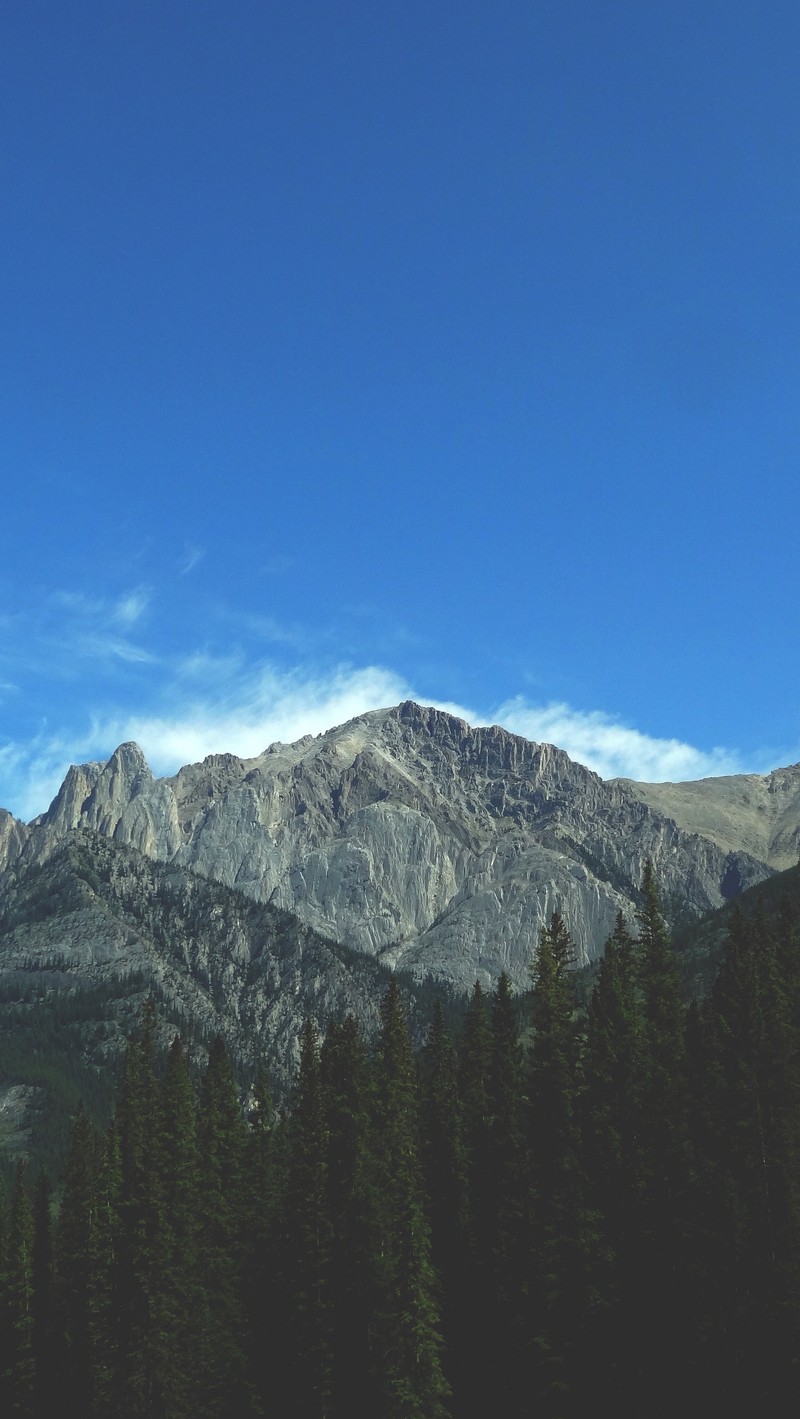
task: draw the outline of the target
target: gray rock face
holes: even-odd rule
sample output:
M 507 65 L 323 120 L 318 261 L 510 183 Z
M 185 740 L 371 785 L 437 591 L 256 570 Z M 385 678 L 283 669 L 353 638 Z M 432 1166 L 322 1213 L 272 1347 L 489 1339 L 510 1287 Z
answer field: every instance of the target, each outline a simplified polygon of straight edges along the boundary
M 7 865 L 43 860 L 70 828 L 88 828 L 156 859 L 186 867 L 289 911 L 326 936 L 418 974 L 441 977 L 466 990 L 477 977 L 488 986 L 504 968 L 518 986 L 525 986 L 540 926 L 556 908 L 568 919 L 582 962 L 600 952 L 619 910 L 633 918 L 645 859 L 652 858 L 665 898 L 698 915 L 775 870 L 757 833 L 736 835 L 732 818 L 722 829 L 714 802 L 702 813 L 672 812 L 673 799 L 625 781 L 605 782 L 555 747 L 533 743 L 496 727 L 475 729 L 453 716 L 408 702 L 394 708 L 369 713 L 313 739 L 309 735 L 292 745 L 274 744 L 254 760 L 219 754 L 155 781 L 137 745 L 122 745 L 106 764 L 72 769 L 52 807 L 29 827 L 0 820 L 0 847 Z M 773 837 L 792 835 L 789 789 L 785 790 Z M 800 768 L 796 769 L 796 812 L 800 824 Z M 705 785 L 676 785 L 675 790 L 703 789 Z

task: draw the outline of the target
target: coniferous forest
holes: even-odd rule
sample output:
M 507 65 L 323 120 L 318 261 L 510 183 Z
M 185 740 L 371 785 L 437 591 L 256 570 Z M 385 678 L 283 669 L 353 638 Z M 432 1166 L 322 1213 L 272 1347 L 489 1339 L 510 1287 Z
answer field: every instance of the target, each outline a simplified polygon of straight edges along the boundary
M 571 936 L 555 914 L 532 952 L 533 990 L 523 1010 L 503 977 L 488 998 L 477 984 L 456 1041 L 438 1009 L 422 1052 L 415 1056 L 397 985 L 385 992 L 378 1038 L 367 1046 L 353 1017 L 330 1023 L 323 1037 L 307 1021 L 291 1109 L 274 1111 L 265 1073 L 258 1075 L 245 1101 L 221 1039 L 213 1042 L 202 1078 L 196 1082 L 180 1039 L 162 1059 L 152 1007 L 129 1047 L 112 1126 L 100 1132 L 78 1111 L 62 1178 L 30 1177 L 21 1162 L 3 1212 L 0 1329 L 3 1412 L 45 1419 L 64 1412 L 113 1419 L 448 1419 L 560 1419 L 602 1408 L 622 1417 L 733 1412 L 795 1414 L 800 1398 L 800 933 L 791 911 L 769 920 L 733 915 L 718 978 L 703 1003 L 685 1004 L 652 873 L 648 870 L 637 924 L 616 923 L 585 1011 L 574 1004 Z

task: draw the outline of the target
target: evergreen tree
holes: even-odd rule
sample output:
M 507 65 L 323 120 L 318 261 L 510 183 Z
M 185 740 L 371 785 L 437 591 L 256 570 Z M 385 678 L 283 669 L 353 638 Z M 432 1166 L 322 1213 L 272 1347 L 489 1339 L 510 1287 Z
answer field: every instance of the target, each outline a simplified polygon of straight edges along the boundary
M 193 1091 L 186 1055 L 180 1037 L 174 1038 L 160 1090 L 159 1132 L 154 1142 L 161 1206 L 160 1308 L 164 1339 L 162 1394 L 163 1412 L 172 1419 L 193 1419 L 199 1407 L 198 1378 L 200 1371 L 201 1318 L 208 1303 L 202 1289 L 199 1259 L 198 1230 L 199 1172 Z
M 781 1403 L 791 1394 L 800 1399 L 796 1369 L 800 1315 L 800 1200 L 798 1194 L 800 1147 L 797 1097 L 800 1080 L 796 1044 L 796 1003 L 791 998 L 791 971 L 787 993 L 780 958 L 788 944 L 781 945 L 762 918 L 750 923 L 737 911 L 732 918 L 723 962 L 707 1008 L 706 1074 L 699 1089 L 703 1113 L 705 1207 L 702 1214 L 706 1272 L 709 1389 L 743 1398 L 753 1406 Z
M 61 1380 L 61 1394 L 64 1407 L 69 1413 L 90 1414 L 96 1412 L 97 1389 L 96 1356 L 94 1338 L 103 1279 L 98 1273 L 96 1237 L 100 1204 L 100 1167 L 102 1145 L 83 1110 L 79 1108 L 72 1125 L 55 1240 L 56 1276 L 56 1306 L 61 1351 L 58 1364 Z
M 600 1244 L 595 1256 L 595 1287 L 592 1313 L 591 1359 L 587 1357 L 587 1374 L 600 1375 L 606 1392 L 617 1408 L 628 1413 L 631 1384 L 640 1364 L 638 1333 L 640 1305 L 642 1235 L 644 1230 L 645 1165 L 643 1131 L 643 1085 L 645 1050 L 645 1024 L 641 994 L 638 985 L 634 942 L 620 912 L 613 933 L 606 944 L 587 1015 L 582 1133 L 590 1206 L 596 1216 Z
M 245 1205 L 243 1167 L 246 1154 L 247 1135 L 233 1070 L 222 1038 L 218 1035 L 212 1043 L 202 1087 L 198 1124 L 198 1138 L 201 1167 L 198 1215 L 198 1247 L 201 1287 L 207 1303 L 202 1342 L 203 1362 L 200 1378 L 201 1413 L 211 1419 L 238 1419 L 253 1409 L 247 1382 L 245 1316 L 242 1290 Z
M 684 1008 L 679 976 L 671 948 L 652 865 L 648 860 L 643 876 L 643 905 L 638 914 L 639 932 L 637 950 L 644 1017 L 644 1060 L 641 1119 L 643 1193 L 638 1340 L 644 1371 L 648 1376 L 664 1368 L 670 1381 L 662 1386 L 661 1404 L 664 1411 L 677 1401 L 686 1379 L 678 1359 L 688 1356 L 691 1346 L 688 1328 L 691 1294 L 689 1242 L 692 1175 L 689 1142 Z
M 522 1358 L 525 1348 L 525 1298 L 528 1284 L 524 1212 L 526 1196 L 523 1145 L 523 1119 L 522 1056 L 516 1011 L 506 973 L 500 974 L 491 1011 L 489 1078 L 488 1082 L 489 1128 L 487 1172 L 489 1267 L 488 1305 L 489 1309 L 488 1383 L 502 1412 L 510 1416 L 518 1414 L 527 1400 Z M 487 1403 L 488 1394 L 481 1394 L 480 1403 Z
M 530 1257 L 530 1341 L 534 1366 L 533 1384 L 546 1413 L 563 1414 L 573 1391 L 580 1331 L 587 1304 L 589 1238 L 578 1125 L 578 1043 L 569 973 L 574 961 L 574 946 L 562 917 L 556 911 L 542 930 L 534 966 L 535 1033 L 528 1057 L 528 1087 L 527 1091 L 529 1220 L 527 1244 Z
M 278 1258 L 277 1235 L 280 1229 L 281 1181 L 276 1163 L 276 1120 L 268 1076 L 264 1065 L 259 1065 L 253 1084 L 245 1154 L 245 1234 L 247 1238 L 244 1261 L 243 1290 L 248 1340 L 248 1373 L 253 1391 L 266 1408 L 269 1394 L 274 1398 L 281 1388 L 277 1355 L 281 1326 L 286 1321 L 281 1309 L 284 1300 L 278 1285 Z
M 35 1386 L 34 1347 L 33 1259 L 34 1235 L 33 1215 L 27 1181 L 27 1164 L 22 1158 L 17 1164 L 9 1221 L 5 1276 L 5 1353 L 2 1358 L 7 1411 L 15 1415 L 29 1416 L 33 1415 Z
M 307 1019 L 302 1032 L 299 1074 L 291 1123 L 288 1204 L 288 1231 L 291 1254 L 291 1285 L 293 1366 L 291 1376 L 292 1408 L 298 1419 L 325 1419 L 331 1407 L 331 1325 L 329 1286 L 330 1278 L 331 1228 L 328 1204 L 328 1136 L 323 1093 L 318 1038 L 312 1021 Z
M 437 999 L 427 1042 L 422 1053 L 422 1161 L 432 1240 L 432 1258 L 440 1283 L 442 1331 L 445 1343 L 448 1373 L 452 1386 L 462 1358 L 458 1355 L 456 1316 L 462 1303 L 466 1269 L 466 1185 L 456 1056 L 453 1042 L 446 1025 L 441 1001 Z
M 156 1032 L 155 1009 L 151 999 L 145 1007 L 138 1036 L 130 1043 L 126 1055 L 118 1113 L 120 1180 L 112 1307 L 116 1326 L 116 1368 L 114 1378 L 114 1406 L 118 1415 L 127 1419 L 147 1419 L 163 1410 L 168 1361 L 167 1320 L 164 1305 L 165 1225 L 162 1179 L 159 1169 L 160 1104 L 156 1070 Z
M 381 1030 L 378 1047 L 375 1134 L 376 1180 L 380 1198 L 378 1259 L 379 1283 L 376 1311 L 376 1353 L 382 1397 L 381 1419 L 445 1419 L 448 1387 L 441 1370 L 441 1340 L 434 1273 L 431 1261 L 429 1227 L 424 1209 L 419 1134 L 419 1111 L 415 1063 L 398 985 L 393 978 L 381 1003 Z
M 494 1391 L 492 1379 L 494 1357 L 486 1338 L 494 1327 L 494 1244 L 490 1094 L 490 1032 L 485 1000 L 480 984 L 476 981 L 465 1017 L 459 1064 L 458 1084 L 462 1110 L 466 1195 L 466 1219 L 464 1289 L 458 1317 L 459 1340 L 456 1346 L 454 1384 L 455 1398 L 454 1412 L 464 1416 L 479 1416 L 490 1411 Z
M 373 1161 L 370 1146 L 370 1080 L 364 1046 L 355 1018 L 350 1014 L 341 1025 L 331 1021 L 322 1050 L 325 1116 L 328 1141 L 327 1172 L 330 1243 L 329 1291 L 333 1372 L 331 1415 L 339 1419 L 379 1412 L 380 1396 L 375 1384 L 374 1357 L 371 1346 L 376 1285 L 376 1251 L 378 1235 Z
M 53 1241 L 51 1218 L 51 1191 L 47 1175 L 41 1170 L 36 1181 L 33 1218 L 34 1226 L 32 1265 L 33 1300 L 33 1332 L 32 1336 L 36 1393 L 35 1412 L 41 1416 L 47 1415 L 53 1406 L 56 1391 L 53 1382 L 53 1362 L 56 1351 L 54 1296 Z

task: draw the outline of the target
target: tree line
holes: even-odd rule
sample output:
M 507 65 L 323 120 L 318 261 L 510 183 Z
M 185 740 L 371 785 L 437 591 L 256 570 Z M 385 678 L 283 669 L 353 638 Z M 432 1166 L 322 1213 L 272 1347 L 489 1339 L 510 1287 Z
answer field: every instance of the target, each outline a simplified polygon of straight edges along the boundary
M 128 1048 L 113 1124 L 102 1132 L 77 1112 L 56 1209 L 44 1175 L 31 1186 L 22 1161 L 3 1215 L 0 1242 L 0 1402 L 8 1413 L 47 1419 L 65 1410 L 100 1419 L 467 1419 L 577 1416 L 602 1405 L 626 1416 L 767 1408 L 772 1415 L 795 1413 L 800 1399 L 800 946 L 797 922 L 788 910 L 774 922 L 734 914 L 718 979 L 705 1002 L 685 1005 L 652 871 L 648 866 L 635 935 L 619 917 L 586 1012 L 574 1008 L 570 932 L 556 912 L 536 944 L 530 1018 L 523 1017 L 504 975 L 488 998 L 477 983 L 456 1042 L 438 1009 L 423 1050 L 415 1057 L 396 981 L 385 991 L 377 1040 L 368 1046 L 353 1018 L 330 1022 L 323 1037 L 306 1021 L 292 1107 L 276 1114 L 261 1071 L 245 1104 L 222 1040 L 214 1040 L 198 1087 L 180 1038 L 160 1060 L 152 1006 Z

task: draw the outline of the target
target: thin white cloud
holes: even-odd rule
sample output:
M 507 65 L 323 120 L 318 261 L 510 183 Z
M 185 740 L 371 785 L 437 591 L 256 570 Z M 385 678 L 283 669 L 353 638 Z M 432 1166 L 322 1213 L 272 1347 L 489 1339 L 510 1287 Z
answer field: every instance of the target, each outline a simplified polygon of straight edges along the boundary
M 111 621 L 129 628 L 141 619 L 150 604 L 151 594 L 147 588 L 139 588 L 128 593 L 119 599 L 113 607 L 111 613 Z
M 520 696 L 505 702 L 496 712 L 496 721 L 513 732 L 533 740 L 554 744 L 563 749 L 574 759 L 592 769 L 603 778 L 625 777 L 648 782 L 677 781 L 745 772 L 739 754 L 719 747 L 705 751 L 678 740 L 648 736 L 603 711 L 580 711 L 560 701 L 541 705 L 531 704 Z
M 197 565 L 202 561 L 206 554 L 205 548 L 192 544 L 187 544 L 184 551 L 184 554 L 179 564 L 178 569 L 180 575 L 185 576 L 192 572 Z
M 77 636 L 72 647 L 73 655 L 80 655 L 87 658 L 103 660 L 118 660 L 131 664 L 158 664 L 158 658 L 144 647 L 127 638 L 101 633 L 94 633 Z

